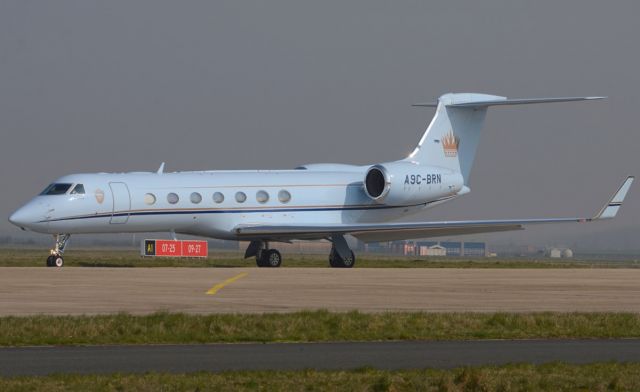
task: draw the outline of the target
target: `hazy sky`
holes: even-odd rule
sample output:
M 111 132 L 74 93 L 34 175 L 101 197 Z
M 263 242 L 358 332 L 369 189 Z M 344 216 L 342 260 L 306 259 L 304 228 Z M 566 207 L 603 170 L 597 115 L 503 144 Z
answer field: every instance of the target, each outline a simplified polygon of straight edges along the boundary
M 60 175 L 76 172 L 154 170 L 165 160 L 168 170 L 255 168 L 291 168 L 307 162 L 338 162 L 366 164 L 398 159 L 410 152 L 433 115 L 433 110 L 412 108 L 412 102 L 429 101 L 446 92 L 481 92 L 516 97 L 607 95 L 607 101 L 491 108 L 471 177 L 471 195 L 415 217 L 422 220 L 592 215 L 628 174 L 639 174 L 640 131 L 638 125 L 640 78 L 640 1 L 471 1 L 467 2 L 365 1 L 40 1 L 8 0 L 0 2 L 0 218 L 0 234 L 21 235 L 6 219 L 10 213 Z M 617 220 L 591 225 L 565 225 L 483 237 L 519 243 L 576 243 L 591 247 L 640 249 L 637 239 L 640 226 L 640 182 L 634 186 Z

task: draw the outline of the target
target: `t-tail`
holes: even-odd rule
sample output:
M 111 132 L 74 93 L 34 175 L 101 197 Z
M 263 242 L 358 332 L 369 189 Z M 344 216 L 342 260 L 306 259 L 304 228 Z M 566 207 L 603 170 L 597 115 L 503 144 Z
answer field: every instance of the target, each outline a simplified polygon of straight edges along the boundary
M 505 97 L 484 94 L 466 93 L 450 93 L 441 96 L 436 103 L 419 103 L 412 106 L 429 107 L 436 107 L 436 113 L 424 134 L 413 151 L 405 160 L 415 162 L 419 164 L 445 168 L 461 174 L 465 185 L 467 185 L 486 115 L 489 106 L 517 105 L 525 104 L 577 101 L 601 99 L 605 97 L 574 97 L 519 99 L 509 99 Z

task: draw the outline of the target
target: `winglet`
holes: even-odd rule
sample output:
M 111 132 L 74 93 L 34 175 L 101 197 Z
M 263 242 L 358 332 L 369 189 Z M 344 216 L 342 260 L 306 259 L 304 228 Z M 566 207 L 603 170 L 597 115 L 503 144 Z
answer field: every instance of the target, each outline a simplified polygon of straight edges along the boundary
M 157 174 L 163 174 L 165 165 L 165 162 L 162 162 L 160 166 L 157 171 Z
M 597 215 L 592 218 L 592 220 L 605 219 L 610 219 L 615 217 L 634 179 L 634 176 L 629 176 L 623 183 L 607 204 L 604 205 Z

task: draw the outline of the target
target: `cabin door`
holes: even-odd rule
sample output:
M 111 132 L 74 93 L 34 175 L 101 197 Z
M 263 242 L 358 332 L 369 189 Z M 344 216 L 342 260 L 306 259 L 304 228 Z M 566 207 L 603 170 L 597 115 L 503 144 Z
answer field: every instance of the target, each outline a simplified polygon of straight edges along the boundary
M 129 190 L 126 184 L 122 182 L 110 182 L 109 185 L 112 193 L 113 207 L 110 223 L 113 224 L 123 224 L 128 221 L 131 207 L 131 203 Z

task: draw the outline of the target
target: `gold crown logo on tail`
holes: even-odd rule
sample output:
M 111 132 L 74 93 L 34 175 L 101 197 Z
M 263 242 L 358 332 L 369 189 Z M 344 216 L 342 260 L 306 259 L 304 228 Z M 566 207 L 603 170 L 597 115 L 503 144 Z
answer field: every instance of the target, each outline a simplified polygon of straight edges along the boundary
M 448 157 L 457 157 L 458 149 L 460 141 L 459 138 L 454 135 L 452 130 L 442 138 L 442 144 L 445 156 Z

